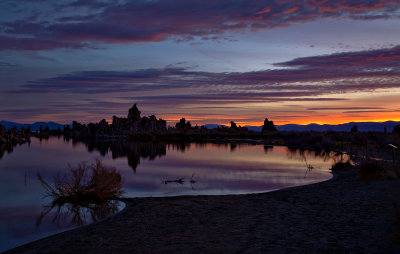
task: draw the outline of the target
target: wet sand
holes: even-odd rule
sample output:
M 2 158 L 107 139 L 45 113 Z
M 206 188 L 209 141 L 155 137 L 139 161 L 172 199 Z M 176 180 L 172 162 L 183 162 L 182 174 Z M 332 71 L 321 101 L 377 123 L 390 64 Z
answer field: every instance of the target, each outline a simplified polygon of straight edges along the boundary
M 243 195 L 124 199 L 127 205 L 125 209 L 116 215 L 100 222 L 45 238 L 8 251 L 5 253 L 400 253 L 400 243 L 393 242 L 392 237 L 396 230 L 395 207 L 400 205 L 400 180 L 365 181 L 357 179 L 355 172 L 338 173 L 335 178 L 325 182 L 260 194 Z

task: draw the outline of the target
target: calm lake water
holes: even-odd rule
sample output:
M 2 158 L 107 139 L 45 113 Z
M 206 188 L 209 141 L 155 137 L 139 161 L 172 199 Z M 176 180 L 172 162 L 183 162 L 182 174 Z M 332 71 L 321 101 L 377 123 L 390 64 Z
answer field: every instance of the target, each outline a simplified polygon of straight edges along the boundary
M 51 138 L 43 141 L 33 138 L 31 143 L 18 146 L 0 156 L 0 189 L 1 193 L 0 206 L 0 252 L 34 240 L 101 219 L 114 213 L 124 206 L 118 202 L 111 202 L 105 207 L 92 209 L 68 206 L 50 210 L 45 207 L 52 201 L 44 196 L 45 191 L 38 180 L 37 173 L 39 172 L 47 182 L 52 183 L 54 176 L 67 171 L 82 161 L 91 162 L 98 158 L 105 164 L 116 167 L 122 176 L 124 197 L 133 197 L 196 195 L 213 195 L 255 193 L 308 184 L 330 179 L 331 175 L 329 170 L 337 156 L 333 153 L 318 153 L 310 151 L 291 150 L 286 147 L 243 144 L 232 144 L 194 143 L 182 144 L 113 142 L 89 143 L 67 141 L 62 138 Z M 165 183 L 165 181 L 172 181 L 182 179 L 181 183 L 171 182 Z

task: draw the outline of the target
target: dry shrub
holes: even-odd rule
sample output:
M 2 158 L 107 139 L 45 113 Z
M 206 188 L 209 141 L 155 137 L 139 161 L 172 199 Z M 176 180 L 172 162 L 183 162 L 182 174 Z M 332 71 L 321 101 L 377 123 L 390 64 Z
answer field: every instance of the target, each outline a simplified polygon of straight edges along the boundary
M 359 168 L 358 177 L 362 179 L 369 180 L 394 179 L 400 179 L 400 163 L 395 161 L 376 160 L 370 159 L 365 159 L 360 163 Z
M 87 202 L 92 203 L 100 203 L 110 199 L 114 199 L 120 197 L 124 191 L 121 190 L 122 184 L 120 174 L 116 171 L 115 167 L 110 167 L 102 164 L 100 160 L 96 159 L 93 163 L 89 164 L 85 162 L 80 163 L 77 168 L 70 168 L 68 172 L 63 175 L 58 174 L 55 178 L 54 187 L 46 182 L 38 172 L 38 178 L 42 185 L 46 190 L 49 196 L 53 197 L 53 204 L 78 203 L 83 203 Z
M 386 179 L 390 178 L 388 172 L 388 167 L 389 165 L 384 161 L 380 160 L 368 159 L 368 158 L 360 162 L 358 176 L 360 179 L 369 180 L 377 180 Z

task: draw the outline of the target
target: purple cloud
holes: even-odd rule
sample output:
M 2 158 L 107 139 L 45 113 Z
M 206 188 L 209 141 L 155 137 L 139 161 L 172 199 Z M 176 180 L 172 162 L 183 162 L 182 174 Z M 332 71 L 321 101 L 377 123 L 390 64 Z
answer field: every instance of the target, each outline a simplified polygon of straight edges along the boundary
M 327 101 L 338 101 L 347 99 L 336 94 L 349 93 L 387 88 L 400 88 L 400 70 L 398 65 L 400 54 L 399 46 L 387 49 L 372 50 L 299 58 L 276 65 L 286 68 L 253 72 L 231 73 L 215 73 L 196 71 L 183 68 L 146 69 L 129 71 L 83 71 L 66 74 L 50 78 L 31 81 L 14 90 L 2 91 L 3 94 L 22 96 L 33 94 L 42 94 L 42 98 L 49 98 L 50 103 L 48 110 L 43 106 L 29 110 L 19 108 L 15 110 L 6 108 L 0 111 L 1 114 L 10 118 L 17 116 L 24 117 L 28 112 L 31 116 L 63 115 L 69 117 L 70 112 L 85 112 L 89 115 L 86 120 L 91 119 L 97 121 L 99 116 L 124 115 L 133 102 L 158 110 L 167 109 L 165 113 L 173 113 L 182 112 L 189 107 L 200 109 L 205 106 L 210 106 L 214 108 L 239 105 L 248 103 L 283 102 Z M 347 113 L 360 113 L 375 112 L 390 109 L 367 106 L 339 106 L 331 107 L 308 108 L 309 111 L 322 112 L 329 110 L 343 111 Z M 51 98 L 59 98 L 56 104 Z M 68 102 L 74 97 L 74 103 Z M 286 111 L 280 114 L 290 114 Z M 194 117 L 197 113 L 192 110 Z
M 90 1 L 76 1 L 71 4 L 58 4 L 53 6 L 49 4 L 48 8 L 53 8 L 53 13 L 47 16 L 43 15 L 39 17 L 35 15 L 11 21 L 2 22 L 3 34 L 0 43 L 0 50 L 11 49 L 36 50 L 42 50 L 58 48 L 76 48 L 87 47 L 96 42 L 111 43 L 129 43 L 155 41 L 161 41 L 171 38 L 178 40 L 192 40 L 197 37 L 204 40 L 224 38 L 223 34 L 227 32 L 236 32 L 249 30 L 270 29 L 287 26 L 295 23 L 304 22 L 331 17 L 345 17 L 353 19 L 379 19 L 398 18 L 396 13 L 400 8 L 400 3 L 394 0 L 346 1 L 327 0 L 323 1 L 311 0 L 299 2 L 295 1 L 224 0 L 219 1 L 207 0 L 176 0 L 146 1 L 126 1 L 122 3 Z M 67 12 L 68 8 L 73 8 L 80 11 L 80 15 L 76 15 L 76 11 L 71 13 Z
M 286 62 L 275 64 L 276 66 L 287 67 L 294 67 L 303 69 L 335 69 L 350 68 L 350 71 L 356 70 L 361 71 L 379 71 L 385 68 L 389 68 L 399 72 L 400 67 L 398 63 L 400 62 L 400 45 L 392 48 L 355 52 L 350 52 L 340 53 L 322 56 L 316 56 L 300 58 Z
M 13 67 L 18 67 L 16 66 L 18 65 L 7 62 L 1 62 L 0 60 L 0 68 L 4 67 L 8 68 Z
M 13 36 L 0 36 L 0 50 L 5 49 L 18 50 L 22 49 L 27 50 L 47 50 L 57 48 L 76 48 L 89 47 L 91 46 L 87 43 L 75 42 L 71 42 L 59 40 L 42 38 L 20 38 Z
M 133 92 L 156 91 L 169 91 L 179 95 L 180 91 L 184 91 L 183 95 L 193 97 L 190 92 L 194 89 L 198 89 L 201 94 L 196 96 L 205 96 L 210 99 L 221 99 L 226 96 L 232 98 L 237 94 L 251 98 L 254 93 L 254 98 L 297 97 L 325 94 L 340 91 L 344 92 L 399 87 L 400 71 L 399 65 L 400 59 L 400 46 L 387 49 L 371 50 L 355 52 L 340 53 L 322 56 L 304 57 L 275 65 L 291 68 L 238 73 L 216 73 L 191 71 L 183 68 L 148 69 L 129 71 L 90 71 L 76 72 L 51 78 L 31 81 L 24 85 L 19 90 L 7 91 L 11 93 L 79 93 L 83 94 Z
M 315 107 L 311 108 L 306 109 L 308 110 L 371 110 L 384 109 L 381 107 Z

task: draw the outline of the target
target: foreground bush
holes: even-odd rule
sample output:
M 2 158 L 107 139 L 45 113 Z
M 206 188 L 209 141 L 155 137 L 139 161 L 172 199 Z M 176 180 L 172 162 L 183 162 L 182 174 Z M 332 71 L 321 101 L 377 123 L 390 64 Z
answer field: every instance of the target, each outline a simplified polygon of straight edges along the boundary
M 53 198 L 53 205 L 56 205 L 68 203 L 74 204 L 75 203 L 101 203 L 107 200 L 117 198 L 121 196 L 123 192 L 121 189 L 122 183 L 120 174 L 116 171 L 115 167 L 110 167 L 102 164 L 100 160 L 96 159 L 93 163 L 88 164 L 84 162 L 80 163 L 77 168 L 70 168 L 69 172 L 62 175 L 57 175 L 53 186 L 46 182 L 38 172 L 37 176 L 42 185 L 46 190 L 47 194 Z
M 361 162 L 359 166 L 358 177 L 365 180 L 376 180 L 385 179 L 389 178 L 388 171 L 388 164 L 385 162 L 380 160 L 366 159 Z

